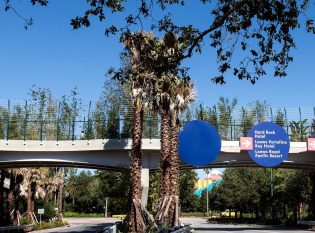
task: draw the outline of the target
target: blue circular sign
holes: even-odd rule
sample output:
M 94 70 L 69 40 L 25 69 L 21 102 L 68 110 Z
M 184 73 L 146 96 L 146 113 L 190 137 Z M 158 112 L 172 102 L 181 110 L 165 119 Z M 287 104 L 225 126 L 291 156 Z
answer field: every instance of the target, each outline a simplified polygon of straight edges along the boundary
M 288 135 L 282 127 L 274 123 L 270 122 L 264 122 L 256 125 L 249 131 L 248 136 L 253 138 L 253 150 L 248 151 L 251 158 L 259 165 L 266 167 L 274 167 L 278 165 L 285 160 L 289 152 L 290 146 L 290 141 Z
M 210 124 L 204 121 L 199 120 L 195 120 L 189 122 L 185 124 L 183 130 L 179 134 L 179 155 L 182 160 L 191 165 L 196 166 L 204 166 L 210 163 L 215 160 L 221 149 L 221 139 L 219 134 L 216 128 Z

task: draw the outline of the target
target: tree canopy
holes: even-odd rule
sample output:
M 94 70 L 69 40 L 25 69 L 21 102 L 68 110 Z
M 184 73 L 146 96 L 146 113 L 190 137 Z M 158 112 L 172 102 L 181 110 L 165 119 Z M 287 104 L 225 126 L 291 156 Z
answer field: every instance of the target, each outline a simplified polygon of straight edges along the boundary
M 131 30 L 151 30 L 155 32 L 172 32 L 178 35 L 178 40 L 186 45 L 178 59 L 183 60 L 190 57 L 196 53 L 201 53 L 206 40 L 216 53 L 216 59 L 218 63 L 218 74 L 211 79 L 216 83 L 224 84 L 226 75 L 231 73 L 239 79 L 246 79 L 254 83 L 261 77 L 265 75 L 267 64 L 273 64 L 275 77 L 287 76 L 286 69 L 293 58 L 290 51 L 296 47 L 293 32 L 297 30 L 315 34 L 314 20 L 307 16 L 312 7 L 309 0 L 263 0 L 259 1 L 251 0 L 200 0 L 197 4 L 201 4 L 209 8 L 210 14 L 205 15 L 204 25 L 181 24 L 172 17 L 172 10 L 175 6 L 182 7 L 189 2 L 184 0 L 139 0 L 130 2 L 126 0 L 86 0 L 87 8 L 82 14 L 71 19 L 71 26 L 75 29 L 91 26 L 91 18 L 96 17 L 101 21 L 105 21 L 105 35 L 130 33 Z M 33 5 L 38 4 L 42 6 L 48 6 L 49 0 L 29 0 Z M 15 10 L 9 0 L 5 0 L 5 10 Z M 113 21 L 113 15 L 124 17 L 123 24 Z M 22 18 L 26 21 L 26 25 L 32 25 L 32 20 Z M 243 54 L 233 61 L 233 54 Z M 153 17 L 153 12 L 158 12 L 158 18 Z

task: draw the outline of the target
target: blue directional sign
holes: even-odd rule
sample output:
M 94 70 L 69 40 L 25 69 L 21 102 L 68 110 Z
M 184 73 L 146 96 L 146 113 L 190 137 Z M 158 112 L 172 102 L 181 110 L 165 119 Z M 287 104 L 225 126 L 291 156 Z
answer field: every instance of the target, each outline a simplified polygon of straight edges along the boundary
M 221 149 L 221 139 L 219 134 L 216 128 L 210 124 L 204 121 L 199 120 L 195 120 L 189 122 L 185 124 L 183 130 L 179 134 L 179 155 L 182 160 L 191 165 L 196 166 L 203 166 L 208 164 L 215 160 Z
M 271 122 L 264 122 L 256 125 L 249 131 L 248 136 L 253 138 L 253 150 L 249 150 L 248 152 L 251 158 L 259 165 L 266 167 L 274 167 L 278 165 L 285 160 L 289 152 L 290 146 L 290 141 L 288 135 L 283 128 L 276 124 Z

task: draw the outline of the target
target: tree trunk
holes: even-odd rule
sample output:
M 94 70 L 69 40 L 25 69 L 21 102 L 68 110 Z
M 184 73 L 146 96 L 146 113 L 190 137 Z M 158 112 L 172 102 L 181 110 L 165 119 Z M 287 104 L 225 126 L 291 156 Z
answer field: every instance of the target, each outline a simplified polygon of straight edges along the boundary
M 20 186 L 23 181 L 23 175 L 19 174 L 17 174 L 15 178 L 15 182 L 14 195 L 15 208 L 14 215 L 13 225 L 18 225 L 18 221 L 19 207 L 19 201 L 20 195 L 19 197 L 20 190 Z
M 143 228 L 138 217 L 136 213 L 136 209 L 134 205 L 133 200 L 137 203 L 141 203 L 141 171 L 142 167 L 141 163 L 142 153 L 141 149 L 142 137 L 143 109 L 140 102 L 134 109 L 133 120 L 133 127 L 134 125 L 132 142 L 131 157 L 131 165 L 130 178 L 131 190 L 130 210 L 128 216 L 128 232 L 143 232 Z
M 4 185 L 4 181 L 6 173 L 5 169 L 1 169 L 1 173 L 0 186 L 0 226 L 4 226 L 5 224 L 5 217 L 4 219 L 5 215 L 4 213 L 5 207 L 5 199 L 4 190 L 5 192 L 3 185 Z
M 159 194 L 160 198 L 160 202 L 161 204 L 165 196 L 169 196 L 170 192 L 170 183 L 169 170 L 170 166 L 169 162 L 170 154 L 170 115 L 167 111 L 163 111 L 161 114 L 161 146 L 160 167 L 160 192 Z
M 27 219 L 28 223 L 31 223 L 32 219 L 31 214 L 31 204 L 32 206 L 31 201 L 32 192 L 31 187 L 31 182 L 28 186 L 28 190 L 27 201 Z
M 62 222 L 62 214 L 63 198 L 63 182 L 59 185 L 58 194 L 58 199 L 57 197 L 58 202 L 57 200 L 58 212 L 57 217 L 59 222 Z
M 31 216 L 35 209 L 35 196 L 36 184 L 35 182 L 31 182 L 28 186 L 28 190 L 27 205 L 27 220 L 30 224 L 32 221 L 32 216 Z
M 169 173 L 168 171 L 170 181 L 170 185 L 169 187 L 170 191 L 170 195 L 175 197 L 175 196 L 179 197 L 179 166 L 178 145 L 178 133 L 177 120 L 177 116 L 174 112 L 173 115 L 171 119 L 170 140 L 170 156 Z M 178 224 L 178 216 L 179 212 L 178 207 L 178 205 L 176 210 L 176 204 L 175 199 L 173 199 L 171 204 L 168 218 L 169 220 L 169 227 L 173 227 Z M 179 198 L 178 201 L 179 203 Z
M 7 220 L 9 220 L 9 224 L 12 225 L 14 220 L 14 213 L 13 215 L 14 207 L 14 203 L 15 205 L 14 198 L 14 191 L 16 186 L 15 183 L 16 183 L 15 178 L 16 177 L 14 169 L 11 169 L 10 174 L 10 187 L 8 193 L 7 199 L 8 203 L 6 210 Z

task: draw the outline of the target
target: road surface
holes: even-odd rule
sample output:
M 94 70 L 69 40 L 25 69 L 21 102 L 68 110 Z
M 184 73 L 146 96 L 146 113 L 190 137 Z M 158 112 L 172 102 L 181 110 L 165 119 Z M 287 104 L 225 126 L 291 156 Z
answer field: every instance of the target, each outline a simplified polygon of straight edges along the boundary
M 310 233 L 310 231 L 293 228 L 274 226 L 250 225 L 223 224 L 210 223 L 204 218 L 181 218 L 181 222 L 184 223 L 191 224 L 196 233 L 234 233 L 232 232 L 241 233 Z M 65 219 L 69 224 L 71 226 L 66 227 L 44 230 L 33 232 L 40 233 L 54 233 L 59 232 L 70 233 L 74 233 L 78 232 L 83 233 L 101 232 L 104 228 L 114 222 L 119 221 L 119 219 L 107 218 L 67 218 Z
M 308 230 L 303 230 L 295 228 L 294 228 L 275 226 L 250 225 L 224 224 L 208 223 L 207 219 L 203 218 L 181 218 L 181 222 L 189 224 L 191 224 L 196 233 L 231 233 L 235 232 L 240 233 L 291 233 L 310 233 L 310 231 Z
M 118 221 L 120 221 L 120 219 L 112 218 L 65 218 L 65 219 L 69 224 L 69 226 L 58 228 L 49 229 L 31 232 L 34 233 L 58 233 L 56 232 L 73 233 L 79 232 L 82 233 L 92 233 L 99 232 L 105 228 L 107 226 Z

